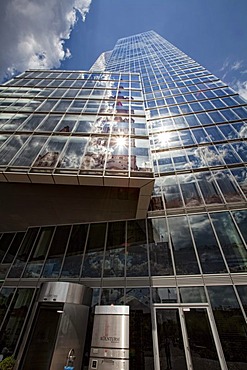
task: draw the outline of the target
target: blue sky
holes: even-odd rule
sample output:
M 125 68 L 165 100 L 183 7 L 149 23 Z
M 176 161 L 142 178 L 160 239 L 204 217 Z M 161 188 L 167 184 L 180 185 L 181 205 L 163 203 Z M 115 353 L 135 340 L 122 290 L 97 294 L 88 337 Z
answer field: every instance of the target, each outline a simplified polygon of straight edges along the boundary
M 13 72 L 35 67 L 70 69 L 89 69 L 101 52 L 112 49 L 118 38 L 123 37 L 153 29 L 165 38 L 225 81 L 247 97 L 247 0 L 207 0 L 203 1 L 195 0 L 41 0 L 0 0 L 0 38 L 4 35 L 4 44 L 10 46 L 18 52 L 22 49 L 21 63 L 13 63 L 13 59 L 17 58 L 12 50 L 5 58 L 3 67 L 0 56 L 0 71 L 9 64 L 9 71 Z M 7 30 L 12 20 L 16 27 L 17 15 L 19 22 L 18 42 L 15 43 L 13 32 Z M 29 11 L 29 17 L 20 22 L 20 5 Z M 24 48 L 20 49 L 21 37 L 22 32 L 26 36 Z M 12 4 L 12 19 L 6 10 Z M 25 49 L 29 52 L 29 59 L 25 58 Z M 36 10 L 30 5 L 37 5 Z M 8 17 L 8 25 L 6 21 L 6 13 Z M 57 39 L 59 48 L 55 46 Z M 28 31 L 33 37 L 28 37 Z M 17 12 L 17 3 L 19 7 Z

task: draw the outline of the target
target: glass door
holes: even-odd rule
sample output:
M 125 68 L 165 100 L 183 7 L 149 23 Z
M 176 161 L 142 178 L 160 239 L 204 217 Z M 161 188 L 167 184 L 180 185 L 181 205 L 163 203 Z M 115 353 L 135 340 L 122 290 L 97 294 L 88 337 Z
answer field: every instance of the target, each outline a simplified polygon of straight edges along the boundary
M 207 306 L 191 307 L 186 306 L 182 307 L 155 307 L 155 333 L 154 337 L 156 358 L 156 370 L 217 370 L 226 369 L 223 356 L 219 357 L 221 350 L 218 343 L 216 331 Z

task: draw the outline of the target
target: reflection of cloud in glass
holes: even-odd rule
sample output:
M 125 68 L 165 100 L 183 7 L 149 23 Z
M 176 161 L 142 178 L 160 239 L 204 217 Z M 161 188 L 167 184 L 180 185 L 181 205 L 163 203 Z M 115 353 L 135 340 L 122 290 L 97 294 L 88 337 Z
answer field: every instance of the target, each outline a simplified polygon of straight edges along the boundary
M 207 215 L 196 215 L 194 216 L 189 216 L 189 220 L 194 231 L 202 233 L 208 228 L 210 223 L 208 218 Z M 206 233 L 204 236 L 206 237 Z
M 224 171 L 216 171 L 213 173 L 213 177 L 212 177 L 211 176 L 210 181 L 213 181 L 213 178 L 216 180 L 223 180 L 227 178 L 229 174 L 228 174 Z
M 195 156 L 199 158 L 200 158 L 202 166 L 222 164 L 222 160 L 220 155 L 215 150 L 208 147 L 203 147 L 205 148 L 199 148 L 195 150 Z
M 246 138 L 247 136 L 247 123 L 244 123 L 240 130 L 239 135 L 241 138 Z
M 189 173 L 189 174 L 178 175 L 178 179 L 180 184 L 189 183 L 194 183 L 195 181 L 195 179 L 193 175 Z
M 247 193 L 247 169 L 245 168 L 239 168 L 241 169 L 236 169 L 232 170 L 232 172 L 236 180 L 237 181 L 244 192 Z
M 245 222 L 247 225 L 247 213 L 244 209 L 243 211 L 234 211 L 233 214 L 235 219 L 238 224 L 243 223 Z
M 67 168 L 71 167 L 74 168 L 78 168 L 81 160 L 81 157 L 78 157 L 75 153 L 71 153 L 63 159 L 63 161 L 62 166 Z

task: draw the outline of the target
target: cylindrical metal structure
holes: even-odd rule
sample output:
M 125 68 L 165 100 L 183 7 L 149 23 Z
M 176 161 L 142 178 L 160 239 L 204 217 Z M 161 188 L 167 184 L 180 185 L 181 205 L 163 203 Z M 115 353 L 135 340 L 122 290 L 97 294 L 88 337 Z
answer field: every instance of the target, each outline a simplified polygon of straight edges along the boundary
M 89 369 L 104 370 L 129 370 L 129 306 L 96 306 L 91 347 Z
M 37 302 L 34 308 L 34 313 L 27 331 L 23 347 L 20 352 L 20 356 L 18 369 L 23 370 L 57 370 L 63 370 L 68 360 L 69 353 L 74 353 L 70 358 L 70 363 L 76 370 L 80 370 L 82 361 L 88 320 L 89 310 L 91 303 L 92 289 L 79 284 L 66 282 L 47 282 L 42 285 Z

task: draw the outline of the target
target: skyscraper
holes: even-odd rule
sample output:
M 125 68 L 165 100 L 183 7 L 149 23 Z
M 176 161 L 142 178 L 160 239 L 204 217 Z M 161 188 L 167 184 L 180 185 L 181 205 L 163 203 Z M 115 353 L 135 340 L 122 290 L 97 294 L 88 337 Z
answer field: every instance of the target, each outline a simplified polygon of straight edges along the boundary
M 1 349 L 17 356 L 35 297 L 35 292 L 43 281 L 63 281 L 80 282 L 94 289 L 93 304 L 126 304 L 130 306 L 130 365 L 131 369 L 221 369 L 245 369 L 247 361 L 247 277 L 246 142 L 247 102 L 203 67 L 153 31 L 118 40 L 113 50 L 100 57 L 89 72 L 75 71 L 29 71 L 1 86 L 1 138 L 0 157 L 2 205 L 0 251 L 0 275 L 2 287 L 0 293 L 0 321 Z

